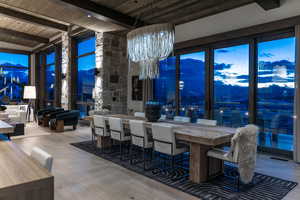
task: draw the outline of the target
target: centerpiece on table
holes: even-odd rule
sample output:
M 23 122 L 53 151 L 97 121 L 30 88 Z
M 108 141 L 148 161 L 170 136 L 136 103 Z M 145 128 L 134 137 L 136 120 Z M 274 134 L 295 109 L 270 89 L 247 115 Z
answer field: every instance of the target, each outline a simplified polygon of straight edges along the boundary
M 160 119 L 161 113 L 161 106 L 159 102 L 152 101 L 148 101 L 147 103 L 146 101 L 145 108 L 145 115 L 146 117 L 149 122 L 156 122 Z

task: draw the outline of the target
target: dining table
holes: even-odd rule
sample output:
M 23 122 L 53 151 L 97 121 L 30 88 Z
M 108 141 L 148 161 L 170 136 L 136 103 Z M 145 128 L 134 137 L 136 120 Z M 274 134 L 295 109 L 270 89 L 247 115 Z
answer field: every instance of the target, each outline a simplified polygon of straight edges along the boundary
M 207 152 L 211 149 L 217 146 L 226 144 L 230 143 L 231 139 L 236 132 L 236 128 L 227 127 L 219 126 L 209 126 L 192 123 L 177 122 L 172 120 L 164 120 L 156 122 L 150 122 L 146 120 L 146 118 L 122 114 L 112 114 L 108 115 L 104 115 L 105 119 L 108 124 L 109 117 L 121 118 L 122 122 L 125 126 L 129 127 L 129 120 L 141 120 L 145 121 L 146 128 L 150 131 L 153 123 L 168 123 L 176 125 L 174 129 L 176 140 L 179 140 L 189 144 L 190 148 L 189 169 L 189 180 L 195 183 L 200 183 L 208 181 L 210 175 L 215 175 L 223 172 L 223 168 L 224 164 L 222 160 L 207 157 Z M 90 120 L 93 118 L 91 116 Z

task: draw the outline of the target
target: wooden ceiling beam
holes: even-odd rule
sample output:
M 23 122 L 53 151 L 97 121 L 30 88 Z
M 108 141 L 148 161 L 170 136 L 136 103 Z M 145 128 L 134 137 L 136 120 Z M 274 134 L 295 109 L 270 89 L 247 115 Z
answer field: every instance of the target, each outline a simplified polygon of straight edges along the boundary
M 61 1 L 77 7 L 87 11 L 87 15 L 88 14 L 90 13 L 95 15 L 95 17 L 99 17 L 102 20 L 123 26 L 129 28 L 131 28 L 137 26 L 146 24 L 146 23 L 133 17 L 127 15 L 110 8 L 101 5 L 89 0 L 81 1 L 83 0 L 61 0 Z
M 0 28 L 0 33 L 5 35 L 12 36 L 23 39 L 35 42 L 44 43 L 49 43 L 49 39 L 47 38 L 42 37 L 34 35 L 29 34 L 22 32 L 17 31 L 3 28 Z
M 25 43 L 25 42 L 14 39 L 8 38 L 6 36 L 4 37 L 0 32 L 0 41 L 3 42 L 13 44 L 22 46 L 32 48 L 35 46 L 33 44 Z
M 11 17 L 18 20 L 23 21 L 27 23 L 34 24 L 50 28 L 65 32 L 68 30 L 68 26 L 63 24 L 59 23 L 53 21 L 38 17 L 28 14 L 21 12 L 5 7 L 0 6 L 0 14 L 7 15 L 5 16 Z
M 265 10 L 269 10 L 277 8 L 279 8 L 281 4 L 280 0 L 255 0 L 255 2 L 259 5 Z

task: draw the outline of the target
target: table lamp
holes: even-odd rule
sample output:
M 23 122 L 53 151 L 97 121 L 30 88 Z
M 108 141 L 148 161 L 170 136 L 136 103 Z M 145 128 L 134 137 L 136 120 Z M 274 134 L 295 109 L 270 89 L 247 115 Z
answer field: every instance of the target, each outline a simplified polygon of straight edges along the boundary
M 28 99 L 29 101 L 26 114 L 27 121 L 30 122 L 30 118 L 32 105 L 32 100 L 33 102 L 36 98 L 36 87 L 34 86 L 24 86 L 24 92 L 23 99 Z

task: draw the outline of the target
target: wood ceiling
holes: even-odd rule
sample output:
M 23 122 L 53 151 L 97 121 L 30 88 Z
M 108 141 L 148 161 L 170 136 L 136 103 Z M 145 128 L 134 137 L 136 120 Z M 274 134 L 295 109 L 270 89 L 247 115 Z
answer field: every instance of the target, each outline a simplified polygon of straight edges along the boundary
M 265 10 L 280 7 L 280 0 L 0 0 L 0 41 L 18 45 L 22 45 L 33 49 L 41 44 L 48 43 L 50 38 L 58 35 L 62 32 L 67 31 L 69 26 L 74 25 L 96 31 L 110 31 L 123 30 L 127 28 L 133 28 L 140 25 L 169 22 L 176 25 L 188 22 L 197 19 L 212 15 L 252 3 L 257 3 Z

